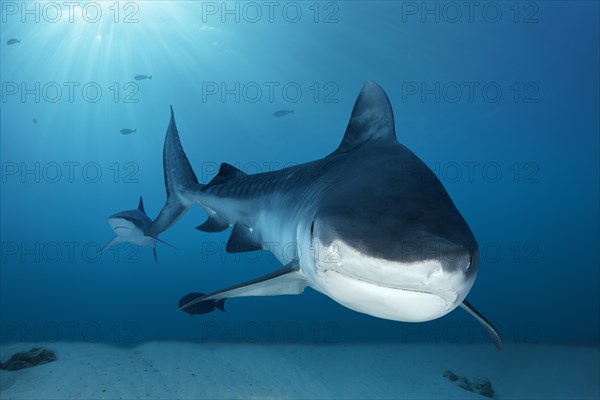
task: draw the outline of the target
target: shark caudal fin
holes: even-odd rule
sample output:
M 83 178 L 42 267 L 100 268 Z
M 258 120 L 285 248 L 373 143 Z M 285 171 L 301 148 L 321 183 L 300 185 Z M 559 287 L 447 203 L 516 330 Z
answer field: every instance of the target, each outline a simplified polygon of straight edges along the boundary
M 195 200 L 203 185 L 199 184 L 195 174 L 181 145 L 172 107 L 170 121 L 166 134 L 163 152 L 163 161 L 164 177 L 167 195 L 167 200 L 162 210 L 146 231 L 146 235 L 156 237 L 176 222 L 195 202 Z

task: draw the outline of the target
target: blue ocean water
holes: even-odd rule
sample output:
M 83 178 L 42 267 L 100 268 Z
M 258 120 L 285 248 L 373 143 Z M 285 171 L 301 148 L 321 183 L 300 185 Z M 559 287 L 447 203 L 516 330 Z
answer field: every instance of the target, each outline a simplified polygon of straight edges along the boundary
M 228 300 L 227 311 L 192 317 L 176 309 L 179 298 L 190 291 L 208 292 L 260 276 L 280 266 L 268 252 L 229 254 L 224 251 L 229 232 L 210 234 L 193 229 L 206 219 L 201 208 L 194 208 L 160 237 L 177 249 L 158 244 L 156 263 L 150 250 L 121 244 L 100 255 L 98 251 L 113 235 L 106 218 L 115 212 L 135 208 L 141 195 L 150 218 L 156 216 L 166 200 L 162 168 L 162 146 L 172 104 L 183 145 L 201 183 L 213 178 L 221 162 L 231 163 L 247 173 L 263 172 L 322 158 L 338 147 L 360 88 L 369 79 L 384 87 L 394 108 L 397 137 L 436 173 L 473 231 L 481 248 L 481 267 L 468 299 L 500 330 L 506 343 L 598 344 L 600 335 L 599 212 L 599 8 L 597 2 L 489 2 L 473 4 L 447 2 L 83 2 L 72 8 L 59 3 L 3 2 L 1 11 L 1 203 L 0 342 L 90 341 L 128 346 L 153 340 L 237 343 L 343 343 L 366 342 L 468 343 L 490 341 L 475 320 L 460 309 L 438 320 L 417 324 L 388 321 L 355 312 L 308 288 L 303 295 Z M 295 111 L 280 118 L 272 114 L 282 109 Z M 141 73 L 153 79 L 134 80 Z M 123 136 L 123 128 L 137 131 Z

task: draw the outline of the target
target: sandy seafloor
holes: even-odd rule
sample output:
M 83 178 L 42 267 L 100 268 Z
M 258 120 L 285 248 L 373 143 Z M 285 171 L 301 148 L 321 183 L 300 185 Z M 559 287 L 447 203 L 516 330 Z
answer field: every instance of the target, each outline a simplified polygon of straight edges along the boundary
M 600 399 L 600 347 L 508 344 L 502 352 L 497 352 L 491 344 L 451 345 L 389 344 L 368 345 L 364 344 L 308 345 L 199 344 L 175 342 L 148 342 L 133 348 L 120 348 L 98 343 L 61 343 L 24 343 L 3 345 L 0 349 L 0 358 L 4 361 L 15 352 L 41 346 L 54 350 L 59 359 L 55 362 L 17 371 L 0 371 L 0 399 L 91 399 L 266 398 L 349 399 L 370 398 L 385 399 L 486 399 L 481 395 L 463 390 L 442 376 L 447 369 L 467 378 L 478 376 L 487 377 L 492 383 L 497 399 Z

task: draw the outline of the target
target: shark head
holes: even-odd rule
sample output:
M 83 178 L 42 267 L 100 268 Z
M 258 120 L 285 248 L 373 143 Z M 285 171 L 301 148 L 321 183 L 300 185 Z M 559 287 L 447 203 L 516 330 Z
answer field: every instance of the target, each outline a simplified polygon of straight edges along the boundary
M 410 238 L 406 231 L 378 230 L 377 222 L 370 221 L 372 229 L 364 229 L 358 218 L 340 218 L 336 216 L 321 216 L 313 221 L 311 241 L 313 248 L 315 273 L 322 289 L 331 297 L 349 308 L 381 318 L 411 322 L 427 321 L 447 314 L 462 303 L 474 283 L 479 263 L 478 249 L 475 243 L 453 241 L 448 238 L 424 231 L 417 232 Z
M 479 256 L 476 241 L 469 227 L 439 180 L 419 158 L 396 140 L 392 110 L 387 96 L 379 86 L 367 81 L 356 103 L 342 143 L 336 151 L 329 156 L 334 171 L 335 189 L 321 194 L 319 207 L 308 233 L 314 256 L 314 274 L 320 290 L 348 308 L 382 318 L 412 322 L 427 321 L 447 314 L 462 303 L 474 283 L 478 267 Z
M 154 236 L 146 235 L 146 231 L 152 222 L 145 212 L 141 196 L 140 201 L 137 209 L 119 212 L 112 215 L 108 218 L 108 223 L 116 236 L 104 246 L 100 251 L 104 251 L 109 248 L 118 243 L 126 242 L 134 244 L 138 246 L 144 246 L 152 248 L 154 252 L 154 256 L 156 259 L 155 247 L 158 239 Z
M 123 238 L 136 238 L 144 236 L 144 230 L 149 224 L 142 215 L 135 210 L 128 210 L 111 215 L 108 219 L 108 223 L 116 235 Z
M 119 212 L 112 215 L 108 218 L 108 223 L 117 236 L 133 243 L 137 243 L 143 240 L 150 240 L 157 241 L 150 237 L 145 237 L 145 232 L 152 222 L 145 212 L 141 196 L 138 209 Z

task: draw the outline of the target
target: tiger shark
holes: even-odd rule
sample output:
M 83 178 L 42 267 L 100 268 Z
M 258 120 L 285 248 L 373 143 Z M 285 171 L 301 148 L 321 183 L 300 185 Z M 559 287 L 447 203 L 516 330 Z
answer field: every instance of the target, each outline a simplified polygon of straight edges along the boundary
M 156 251 L 156 242 L 159 241 L 173 247 L 156 236 L 147 235 L 145 234 L 152 221 L 145 212 L 143 200 L 141 195 L 137 209 L 124 211 L 111 215 L 108 219 L 109 226 L 113 229 L 115 236 L 109 242 L 104 245 L 100 251 L 101 253 L 115 245 L 126 242 L 134 244 L 141 247 L 151 247 L 155 261 L 157 260 Z
M 375 317 L 398 321 L 413 322 L 429 321 L 443 316 L 460 306 L 476 318 L 487 330 L 498 350 L 502 349 L 502 339 L 491 323 L 465 299 L 478 274 L 479 252 L 474 235 L 437 177 L 416 155 L 397 141 L 391 104 L 384 90 L 374 82 L 367 81 L 359 94 L 342 141 L 337 149 L 322 159 L 272 172 L 249 175 L 226 163 L 222 164 L 217 175 L 206 184 L 199 183 L 181 144 L 172 107 L 163 150 L 164 175 L 167 194 L 166 204 L 144 234 L 154 237 L 169 228 L 193 205 L 201 205 L 209 218 L 196 229 L 206 232 L 218 232 L 233 227 L 226 252 L 245 252 L 267 249 L 285 266 L 270 274 L 202 296 L 180 307 L 182 311 L 200 302 L 239 297 L 301 294 L 306 287 L 311 287 L 346 307 Z

